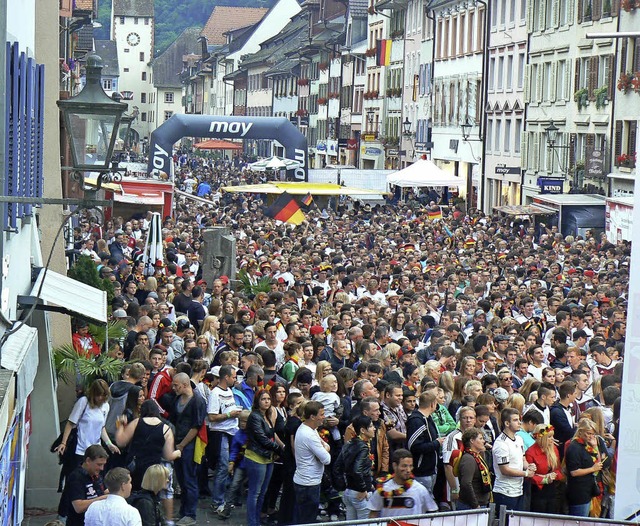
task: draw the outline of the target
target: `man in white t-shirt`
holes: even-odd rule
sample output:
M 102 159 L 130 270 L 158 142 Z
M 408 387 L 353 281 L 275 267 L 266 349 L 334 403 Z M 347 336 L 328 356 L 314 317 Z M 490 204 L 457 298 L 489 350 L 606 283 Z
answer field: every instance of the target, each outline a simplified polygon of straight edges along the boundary
M 503 423 L 503 431 L 496 439 L 492 447 L 493 462 L 496 478 L 494 484 L 494 499 L 497 509 L 503 504 L 510 510 L 524 511 L 523 486 L 524 478 L 534 476 L 537 467 L 525 459 L 525 451 L 523 439 L 517 433 L 521 427 L 521 421 L 519 411 L 510 407 L 501 411 L 501 419 Z
M 218 514 L 224 509 L 224 498 L 229 482 L 229 448 L 232 438 L 238 430 L 238 416 L 242 410 L 236 404 L 232 389 L 236 379 L 236 372 L 231 365 L 213 367 L 212 373 L 219 376 L 219 384 L 210 392 L 207 405 L 208 421 L 208 434 L 207 457 L 209 461 L 209 467 L 214 471 L 213 494 L 213 507 Z
M 368 507 L 370 511 L 370 518 L 385 517 L 395 517 L 422 514 L 437 511 L 438 507 L 428 490 L 421 484 L 413 479 L 413 456 L 411 452 L 405 449 L 399 449 L 393 452 L 392 462 L 394 473 L 393 477 L 383 483 L 381 487 L 376 487 L 368 501 Z
M 320 487 L 325 467 L 331 463 L 330 447 L 320 437 L 317 430 L 323 423 L 325 419 L 325 411 L 323 406 L 320 402 L 312 400 L 305 405 L 303 422 L 296 432 L 294 443 L 294 450 L 296 466 L 293 478 L 295 494 L 295 501 L 294 518 L 295 524 L 309 524 L 315 522 L 319 507 L 320 499 Z M 331 417 L 337 422 L 336 417 Z

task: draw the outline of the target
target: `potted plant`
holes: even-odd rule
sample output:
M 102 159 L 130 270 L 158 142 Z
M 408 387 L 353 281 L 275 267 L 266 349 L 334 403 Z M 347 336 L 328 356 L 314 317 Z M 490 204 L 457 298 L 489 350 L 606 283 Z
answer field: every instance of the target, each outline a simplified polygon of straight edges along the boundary
M 633 168 L 635 165 L 636 155 L 635 151 L 633 154 L 629 154 L 625 153 L 620 155 L 616 157 L 616 165 L 620 167 L 629 168 Z
M 639 93 L 640 95 L 640 71 L 639 71 L 637 72 L 636 72 L 634 77 L 631 80 L 631 85 L 635 93 Z
M 639 5 L 637 0 L 622 0 L 621 5 L 622 9 L 626 10 L 625 11 L 630 13 L 634 11 Z
M 632 81 L 634 77 L 632 73 L 622 73 L 618 81 L 617 85 L 617 89 L 625 94 L 626 94 L 633 88 Z
M 588 92 L 588 88 L 583 88 L 576 91 L 574 95 L 574 101 L 577 103 L 579 111 L 587 107 L 589 103 Z
M 322 97 L 318 99 L 318 104 L 321 105 L 325 105 L 327 103 L 327 99 L 328 98 Z
M 320 62 L 318 67 L 320 71 L 326 71 L 328 68 L 328 63 L 326 62 Z
M 594 90 L 596 109 L 601 109 L 605 107 L 608 103 L 608 87 L 604 86 Z

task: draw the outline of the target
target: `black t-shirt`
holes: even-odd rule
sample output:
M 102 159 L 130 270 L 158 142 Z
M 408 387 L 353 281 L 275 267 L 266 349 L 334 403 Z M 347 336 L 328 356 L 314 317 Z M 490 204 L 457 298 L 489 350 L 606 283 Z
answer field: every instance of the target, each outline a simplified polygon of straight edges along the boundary
M 207 404 L 203 397 L 198 392 L 194 390 L 193 396 L 182 409 L 182 411 L 179 411 L 180 397 L 176 397 L 172 408 L 171 421 L 175 427 L 175 440 L 176 444 L 180 443 L 192 428 L 200 428 L 206 417 Z
M 104 495 L 105 489 L 102 476 L 92 478 L 85 469 L 80 466 L 73 471 L 69 476 L 66 481 L 64 492 L 68 503 L 68 515 L 66 523 L 67 526 L 83 526 L 85 514 L 78 514 L 71 503 L 76 500 L 90 500 Z
M 179 313 L 186 314 L 191 304 L 192 300 L 191 296 L 187 296 L 181 292 L 174 297 L 173 302 L 174 307 L 176 312 Z

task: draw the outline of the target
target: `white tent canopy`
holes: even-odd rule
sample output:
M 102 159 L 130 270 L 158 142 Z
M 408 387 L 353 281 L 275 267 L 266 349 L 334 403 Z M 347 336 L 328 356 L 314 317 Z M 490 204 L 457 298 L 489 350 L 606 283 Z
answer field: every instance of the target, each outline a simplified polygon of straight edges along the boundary
M 403 187 L 430 187 L 453 186 L 458 187 L 467 185 L 465 179 L 451 175 L 441 169 L 430 160 L 421 159 L 402 170 L 389 174 L 386 179 L 388 187 L 393 185 Z

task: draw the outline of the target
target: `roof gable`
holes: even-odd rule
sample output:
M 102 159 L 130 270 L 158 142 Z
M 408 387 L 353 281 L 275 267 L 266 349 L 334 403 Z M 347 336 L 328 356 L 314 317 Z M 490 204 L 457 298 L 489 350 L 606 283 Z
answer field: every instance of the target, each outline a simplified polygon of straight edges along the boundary
M 263 8 L 220 6 L 215 6 L 201 33 L 201 35 L 207 38 L 208 44 L 215 44 L 222 45 L 226 43 L 226 38 L 225 33 L 237 29 L 253 25 L 261 20 L 269 9 Z
M 196 27 L 192 27 L 184 30 L 169 47 L 152 62 L 153 76 L 153 83 L 155 87 L 172 88 L 179 88 L 182 86 L 180 77 L 183 67 L 183 62 L 187 56 L 199 57 L 198 53 L 201 47 L 198 41 L 200 33 L 200 29 Z
M 113 0 L 113 10 L 114 16 L 152 17 L 154 16 L 154 0 Z

